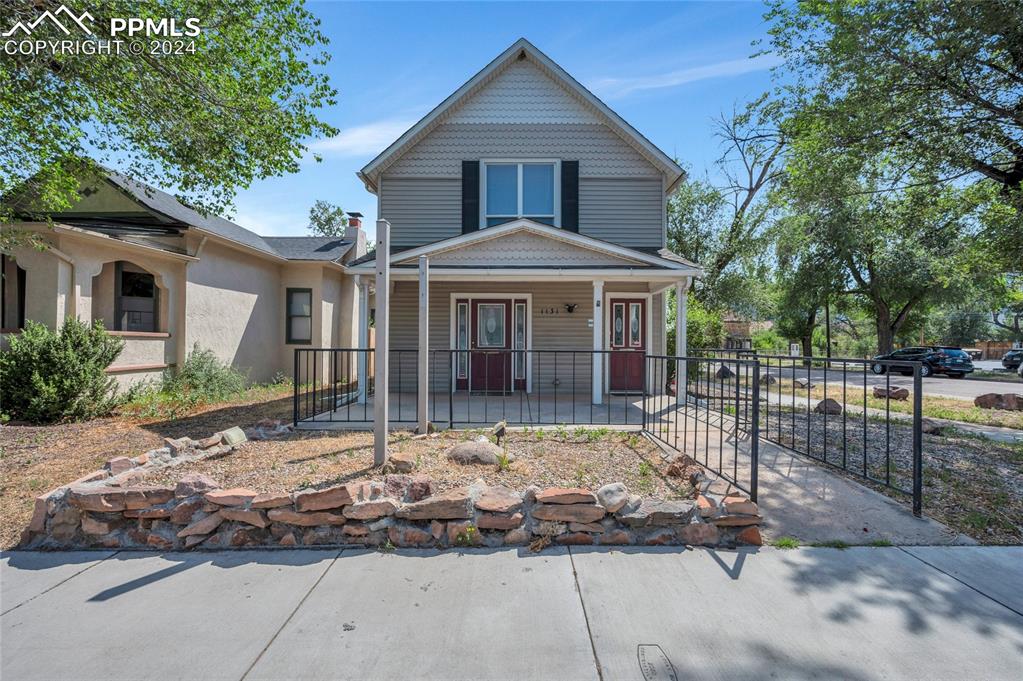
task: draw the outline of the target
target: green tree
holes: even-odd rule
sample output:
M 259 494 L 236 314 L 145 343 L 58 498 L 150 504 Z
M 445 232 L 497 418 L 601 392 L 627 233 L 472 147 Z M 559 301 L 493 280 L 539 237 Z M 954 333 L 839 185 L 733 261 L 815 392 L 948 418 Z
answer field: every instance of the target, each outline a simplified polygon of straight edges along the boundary
M 808 0 L 794 3 L 783 0 L 770 0 L 770 48 L 785 61 L 779 72 L 788 117 L 784 128 L 790 140 L 789 181 L 836 193 L 843 191 L 845 178 L 860 175 L 877 191 L 899 190 L 921 181 L 944 187 L 980 182 L 991 184 L 997 189 L 992 209 L 982 216 L 990 257 L 1017 264 L 1023 257 L 1023 2 L 1016 0 L 987 0 L 983 2 L 919 0 Z
M 224 213 L 237 190 L 258 179 L 298 171 L 307 139 L 337 134 L 334 128 L 317 117 L 317 109 L 335 103 L 335 93 L 322 69 L 329 58 L 318 21 L 299 0 L 238 0 L 230 3 L 200 2 L 188 6 L 203 26 L 192 53 L 165 55 L 92 54 L 4 55 L 0 78 L 0 192 L 0 223 L 26 211 L 42 215 L 71 206 L 84 175 L 98 172 L 97 163 L 112 166 L 143 182 L 178 187 L 180 198 L 203 211 Z M 96 0 L 89 5 L 95 38 L 108 39 L 109 17 L 182 17 L 183 4 L 174 0 Z M 5 2 L 4 26 L 33 21 L 45 9 L 58 10 L 60 1 Z M 33 39 L 66 38 L 53 24 L 44 21 L 33 32 Z M 0 241 L 13 242 L 18 230 L 6 230 Z
M 911 319 L 911 314 L 919 314 L 929 306 L 952 298 L 962 289 L 960 284 L 987 273 L 975 239 L 978 229 L 977 216 L 986 198 L 983 189 L 940 187 L 927 182 L 897 193 L 849 192 L 843 197 L 816 197 L 817 203 L 806 210 L 812 217 L 803 223 L 804 239 L 821 267 L 837 267 L 843 282 L 842 295 L 851 296 L 869 308 L 874 319 L 879 353 L 891 352 L 896 337 Z
M 340 237 L 344 235 L 348 220 L 342 208 L 326 201 L 317 200 L 309 210 L 309 223 L 308 228 L 311 233 L 324 236 Z
M 768 251 L 770 225 L 775 212 L 774 204 L 769 199 L 770 191 L 782 177 L 785 143 L 776 123 L 778 107 L 763 96 L 738 111 L 718 121 L 716 134 L 725 150 L 715 166 L 723 179 L 715 185 L 707 180 L 686 179 L 671 198 L 667 208 L 667 240 L 671 250 L 703 266 L 706 273 L 694 285 L 695 296 L 706 306 L 718 308 L 727 307 L 749 316 L 755 316 L 765 302 L 763 282 L 769 268 L 764 256 Z

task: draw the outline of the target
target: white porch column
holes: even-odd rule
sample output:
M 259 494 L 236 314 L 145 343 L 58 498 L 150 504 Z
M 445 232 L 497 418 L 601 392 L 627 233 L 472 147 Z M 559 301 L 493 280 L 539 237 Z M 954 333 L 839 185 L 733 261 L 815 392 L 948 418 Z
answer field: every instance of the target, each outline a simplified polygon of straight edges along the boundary
M 602 403 L 603 389 L 603 378 L 604 356 L 598 352 L 604 349 L 603 309 L 603 290 L 604 282 L 600 280 L 593 280 L 593 347 L 594 353 L 592 359 L 592 403 L 598 405 Z
M 375 362 L 374 433 L 374 467 L 384 466 L 388 458 L 387 446 L 389 406 L 389 299 L 390 295 L 389 278 L 390 271 L 389 256 L 389 222 L 384 219 L 377 219 L 376 278 L 376 313 L 375 317 L 376 335 Z
M 370 279 L 357 274 L 354 281 L 358 289 L 358 326 L 357 348 L 365 351 L 357 353 L 358 390 L 357 403 L 366 404 L 368 391 L 368 352 L 364 352 L 369 349 L 369 299 Z
M 676 357 L 687 357 L 687 291 L 691 280 L 688 278 L 682 281 L 676 282 L 675 288 L 676 298 Z
M 428 376 L 429 354 L 429 263 L 427 255 L 421 255 L 418 260 L 419 275 L 418 348 L 417 399 L 418 433 L 422 435 L 428 433 L 428 399 L 429 389 Z

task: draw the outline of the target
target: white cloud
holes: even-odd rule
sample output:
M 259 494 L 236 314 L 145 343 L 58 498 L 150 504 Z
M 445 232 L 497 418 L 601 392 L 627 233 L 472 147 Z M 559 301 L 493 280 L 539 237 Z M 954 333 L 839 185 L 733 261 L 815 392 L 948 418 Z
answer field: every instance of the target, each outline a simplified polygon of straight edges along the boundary
M 413 125 L 419 119 L 386 119 L 344 129 L 335 137 L 316 141 L 309 146 L 311 152 L 327 155 L 344 157 L 374 155 L 382 151 Z
M 670 88 L 696 81 L 740 75 L 751 72 L 766 70 L 781 63 L 782 59 L 773 55 L 762 55 L 757 57 L 729 60 L 706 65 L 676 70 L 660 74 L 627 78 L 605 78 L 594 82 L 591 87 L 607 98 L 620 98 L 637 91 Z

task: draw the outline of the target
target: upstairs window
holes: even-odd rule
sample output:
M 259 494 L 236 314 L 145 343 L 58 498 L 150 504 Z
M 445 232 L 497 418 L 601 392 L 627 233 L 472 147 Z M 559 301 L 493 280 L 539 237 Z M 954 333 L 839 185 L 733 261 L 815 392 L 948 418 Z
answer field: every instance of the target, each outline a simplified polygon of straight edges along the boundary
M 519 218 L 526 218 L 549 225 L 558 226 L 560 217 L 557 213 L 560 163 L 556 161 L 537 161 L 523 162 L 501 161 L 487 161 L 482 164 L 483 208 L 484 222 L 487 227 L 498 225 Z

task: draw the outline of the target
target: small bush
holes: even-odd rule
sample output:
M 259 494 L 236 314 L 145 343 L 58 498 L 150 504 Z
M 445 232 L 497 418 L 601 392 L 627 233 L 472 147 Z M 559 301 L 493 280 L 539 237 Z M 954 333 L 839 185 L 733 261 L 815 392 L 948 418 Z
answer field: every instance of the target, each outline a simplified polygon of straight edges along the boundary
M 108 334 L 99 321 L 90 326 L 75 319 L 67 319 L 59 331 L 53 331 L 40 323 L 28 321 L 23 333 L 10 337 L 10 348 L 0 354 L 0 411 L 11 418 L 38 424 L 89 419 L 108 414 L 116 405 L 116 381 L 104 372 L 124 348 L 124 341 Z
M 147 382 L 134 385 L 124 397 L 122 413 L 144 418 L 164 417 L 175 418 L 190 411 L 197 406 L 230 400 L 243 392 L 246 387 L 247 378 L 245 374 L 219 360 L 211 350 L 201 348 L 197 343 L 176 373 L 165 373 L 160 383 Z
M 247 379 L 245 375 L 231 366 L 220 361 L 211 349 L 202 349 L 197 343 L 184 363 L 169 379 L 165 379 L 164 388 L 166 392 L 184 394 L 197 401 L 210 402 L 223 401 L 241 392 L 245 389 Z

